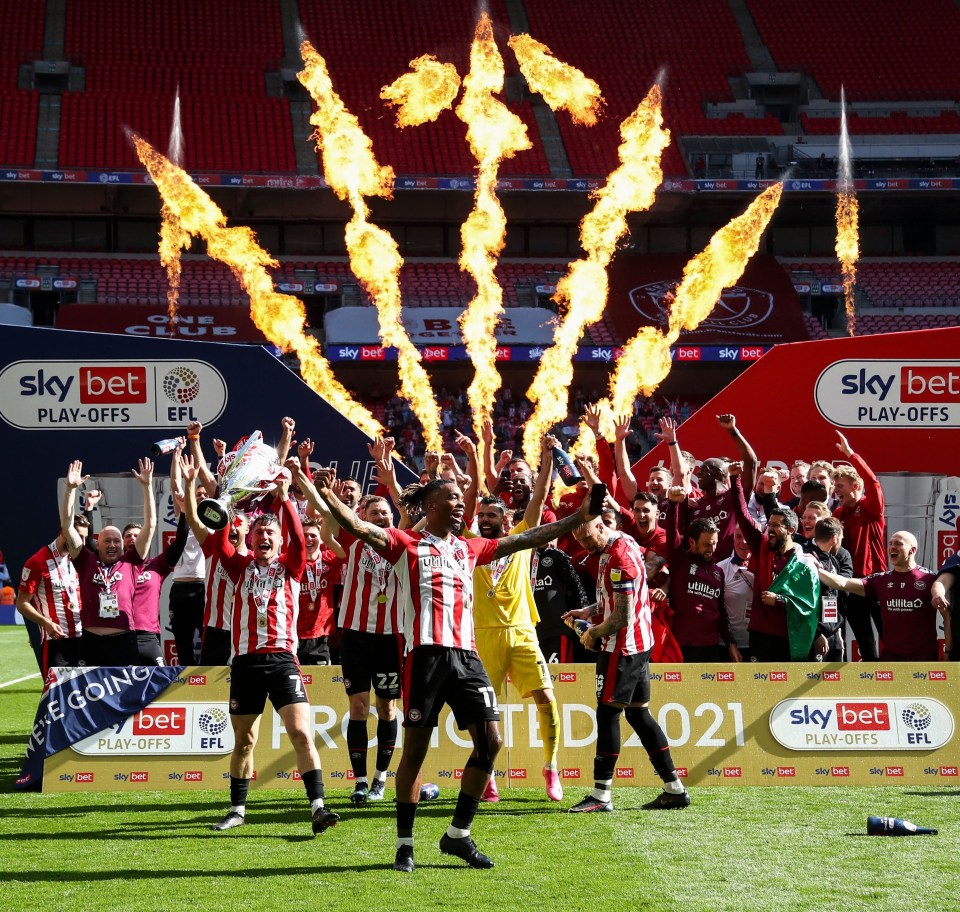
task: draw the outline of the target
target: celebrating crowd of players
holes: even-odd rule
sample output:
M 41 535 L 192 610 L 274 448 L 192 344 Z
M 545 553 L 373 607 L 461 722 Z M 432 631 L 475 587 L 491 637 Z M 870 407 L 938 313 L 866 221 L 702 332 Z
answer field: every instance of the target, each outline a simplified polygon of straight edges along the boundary
M 849 621 L 862 659 L 930 661 L 938 658 L 937 612 L 943 615 L 948 656 L 951 645 L 949 593 L 958 570 L 947 564 L 938 575 L 916 565 L 917 540 L 904 530 L 885 538 L 883 493 L 875 475 L 838 432 L 841 462 L 796 462 L 787 479 L 760 465 L 732 415 L 717 416 L 738 458 L 710 457 L 699 464 L 681 449 L 672 419 L 659 422 L 672 464 L 653 468 L 643 486 L 630 469 L 625 442 L 629 421 L 618 422 L 613 446 L 599 434 L 599 414 L 589 411 L 584 420 L 596 438 L 597 459 L 577 459 L 582 481 L 549 505 L 556 438 L 544 437 L 538 473 L 510 452 L 494 453 L 492 428 L 485 429 L 482 464 L 474 441 L 458 433 L 465 468 L 450 454 L 428 454 L 419 484 L 399 488 L 390 439 L 377 439 L 369 448 L 377 469 L 378 492 L 364 496 L 359 483 L 311 463 L 315 444 L 304 439 L 291 459 L 295 422 L 283 418 L 278 454 L 286 469 L 271 494 L 216 533 L 202 524 L 197 491 L 214 497 L 218 482 L 202 456 L 199 422 L 191 425 L 171 457 L 171 483 L 178 523 L 176 537 L 158 557 L 147 558 L 156 524 L 152 462 L 145 458 L 133 474 L 143 488 L 143 522 L 89 534 L 99 491 L 85 491 L 77 514 L 77 496 L 86 481 L 80 461 L 69 464 L 57 538 L 26 561 L 16 607 L 43 632 L 44 666 L 160 664 L 160 586 L 173 574 L 168 613 L 180 664 L 231 664 L 230 710 L 236 742 L 230 761 L 230 808 L 215 830 L 242 826 L 260 719 L 269 698 L 290 738 L 311 807 L 313 832 L 322 833 L 341 819 L 324 804 L 324 787 L 300 665 L 340 662 L 349 706 L 347 745 L 355 780 L 353 804 L 382 799 L 398 735 L 397 701 L 402 699 L 405 734 L 396 780 L 397 870 L 413 871 L 413 824 L 421 792 L 421 768 L 444 703 L 473 740 L 453 818 L 439 848 L 480 869 L 494 865 L 469 837 L 480 800 L 499 800 L 491 773 L 501 744 L 497 697 L 508 674 L 519 693 L 537 705 L 547 795 L 556 802 L 564 797 L 558 771 L 559 715 L 547 663 L 589 661 L 596 663 L 597 739 L 593 788 L 570 812 L 612 811 L 611 789 L 623 716 L 640 739 L 664 788 L 646 809 L 684 808 L 691 802 L 674 768 L 666 737 L 650 712 L 649 662 L 836 661 L 847 659 L 844 630 Z M 377 714 L 375 773 L 367 774 L 371 691 Z

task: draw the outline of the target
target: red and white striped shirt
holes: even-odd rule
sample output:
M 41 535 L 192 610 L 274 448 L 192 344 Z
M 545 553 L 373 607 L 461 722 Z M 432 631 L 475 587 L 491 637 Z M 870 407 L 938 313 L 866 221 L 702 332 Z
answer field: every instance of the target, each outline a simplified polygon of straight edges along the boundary
M 441 539 L 426 531 L 410 532 L 387 528 L 389 543 L 384 553 L 395 570 L 400 588 L 400 600 L 403 607 L 403 627 L 406 653 L 421 645 L 437 645 L 475 651 L 473 608 L 473 574 L 476 566 L 489 564 L 493 560 L 497 545 L 497 540 L 478 538 L 467 540 L 451 535 Z
M 364 542 L 357 540 L 347 550 L 343 580 L 343 591 L 339 605 L 338 624 L 339 628 L 379 634 L 396 634 L 401 632 L 399 612 L 397 576 L 389 559 Z
M 61 627 L 68 638 L 80 637 L 82 629 L 80 614 L 79 577 L 66 551 L 59 551 L 55 540 L 31 556 L 24 565 L 21 577 L 20 590 L 31 596 L 32 603 L 36 610 Z M 48 638 L 44 631 L 43 638 Z
M 202 545 L 203 555 L 211 559 L 207 575 L 206 598 L 204 610 L 203 626 L 230 631 L 232 622 L 234 595 L 234 583 L 221 560 L 222 543 L 218 548 L 216 542 L 218 538 L 222 542 L 228 534 L 229 527 L 207 536 Z
M 627 625 L 614 636 L 608 636 L 602 642 L 602 650 L 608 652 L 617 652 L 622 655 L 633 655 L 652 649 L 654 643 L 650 602 L 645 571 L 643 550 L 633 538 L 622 534 L 611 535 L 606 547 L 599 557 L 597 582 L 599 617 L 597 623 L 601 623 L 613 614 L 613 599 L 615 595 L 628 595 L 630 600 Z
M 297 620 L 301 581 L 305 567 L 305 547 L 302 529 L 294 507 L 284 500 L 285 525 L 289 535 L 288 548 L 266 567 L 259 567 L 253 554 L 239 555 L 228 540 L 216 541 L 215 547 L 222 547 L 221 561 L 235 585 L 233 613 L 233 656 L 257 653 L 297 652 Z
M 321 549 L 316 561 L 306 560 L 301 586 L 297 630 L 299 640 L 312 639 L 330 635 L 334 629 L 333 588 L 339 564 L 337 556 L 330 549 Z

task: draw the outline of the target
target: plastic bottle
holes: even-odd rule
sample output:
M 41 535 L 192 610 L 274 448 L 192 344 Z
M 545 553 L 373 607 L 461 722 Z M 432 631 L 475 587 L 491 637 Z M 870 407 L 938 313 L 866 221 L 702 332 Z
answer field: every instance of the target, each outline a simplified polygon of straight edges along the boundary
M 554 447 L 552 450 L 552 456 L 554 465 L 561 479 L 567 487 L 574 486 L 583 480 L 583 476 L 580 473 L 571 457 L 561 447 Z
M 882 817 L 870 815 L 867 819 L 867 835 L 896 836 L 927 835 L 936 835 L 939 830 L 930 828 L 918 826 L 909 821 L 894 817 Z
M 420 801 L 426 801 L 438 798 L 440 791 L 439 786 L 433 783 L 423 783 L 420 792 Z

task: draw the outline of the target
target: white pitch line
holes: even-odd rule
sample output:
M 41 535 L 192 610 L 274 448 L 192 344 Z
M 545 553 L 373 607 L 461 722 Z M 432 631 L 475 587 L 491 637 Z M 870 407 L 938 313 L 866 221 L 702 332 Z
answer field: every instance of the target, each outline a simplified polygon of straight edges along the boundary
M 35 678 L 38 678 L 42 675 L 38 672 L 12 680 L 0 683 L 0 689 Z

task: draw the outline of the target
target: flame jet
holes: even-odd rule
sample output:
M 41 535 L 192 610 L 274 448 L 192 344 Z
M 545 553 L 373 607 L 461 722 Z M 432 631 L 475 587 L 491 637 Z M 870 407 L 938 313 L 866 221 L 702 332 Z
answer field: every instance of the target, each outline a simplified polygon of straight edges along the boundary
M 527 396 L 536 406 L 524 430 L 524 456 L 532 465 L 539 462 L 540 439 L 551 427 L 568 416 L 569 389 L 573 376 L 573 357 L 585 328 L 600 319 L 606 306 L 608 291 L 607 269 L 619 242 L 628 232 L 627 213 L 648 210 L 655 200 L 655 192 L 662 180 L 661 155 L 670 142 L 670 132 L 663 126 L 661 89 L 655 84 L 634 112 L 620 124 L 621 143 L 617 151 L 621 165 L 610 174 L 604 187 L 594 192 L 595 206 L 581 221 L 581 243 L 588 256 L 574 262 L 558 284 L 554 300 L 568 309 L 555 330 L 553 345 L 545 351 Z
M 181 251 L 190 249 L 191 235 L 183 229 L 179 221 L 164 202 L 161 211 L 161 225 L 158 251 L 161 263 L 166 270 L 168 287 L 167 294 L 169 334 L 172 339 L 176 334 L 176 320 L 178 308 L 182 269 L 181 262 Z M 183 137 L 181 115 L 181 99 L 178 85 L 175 97 L 173 111 L 173 120 L 168 145 L 168 155 L 171 162 L 178 167 L 183 166 Z
M 397 348 L 401 393 L 410 403 L 423 428 L 428 450 L 443 451 L 439 409 L 419 352 L 411 341 L 402 323 L 399 273 L 403 262 L 393 235 L 368 221 L 370 212 L 364 196 L 392 197 L 394 173 L 390 166 L 380 166 L 374 155 L 370 138 L 364 133 L 355 115 L 347 109 L 333 87 L 324 59 L 307 40 L 300 45 L 304 68 L 297 76 L 318 106 L 309 121 L 317 128 L 314 137 L 323 159 L 324 176 L 337 196 L 351 205 L 354 214 L 346 226 L 345 237 L 352 270 L 371 296 L 378 312 L 380 337 L 384 345 Z
M 530 89 L 539 94 L 553 111 L 566 110 L 577 125 L 594 126 L 603 103 L 600 87 L 595 81 L 587 77 L 579 70 L 557 59 L 548 47 L 526 34 L 511 36 L 508 42 L 518 61 L 522 73 Z
M 859 206 L 853 187 L 852 170 L 852 149 L 848 134 L 845 95 L 841 87 L 841 121 L 839 171 L 837 183 L 836 223 L 837 231 L 835 250 L 841 265 L 848 335 L 854 336 L 856 323 L 855 298 L 856 265 L 859 258 Z
M 783 183 L 776 183 L 769 187 L 753 201 L 744 213 L 736 217 L 714 234 L 706 248 L 686 265 L 683 276 L 672 303 L 666 335 L 649 326 L 642 328 L 623 350 L 610 383 L 612 407 L 615 414 L 632 414 L 635 397 L 640 393 L 647 396 L 652 394 L 671 370 L 670 348 L 683 330 L 693 330 L 711 313 L 724 288 L 734 284 L 742 274 L 749 260 L 757 251 L 761 238 L 781 199 Z
M 440 62 L 431 55 L 423 55 L 410 62 L 410 72 L 403 74 L 388 86 L 382 87 L 380 98 L 397 107 L 397 124 L 401 127 L 418 126 L 435 120 L 441 112 L 452 107 L 460 87 L 460 79 L 454 65 Z
M 503 90 L 505 73 L 503 61 L 494 40 L 491 20 L 485 11 L 477 24 L 470 54 L 470 70 L 463 82 L 463 93 L 455 114 L 467 125 L 467 140 L 478 165 L 474 207 L 461 227 L 462 248 L 459 266 L 476 280 L 477 290 L 460 319 L 463 338 L 476 373 L 467 391 L 476 433 L 482 444 L 482 426 L 491 417 L 494 397 L 502 384 L 496 363 L 496 326 L 503 312 L 502 289 L 495 275 L 497 259 L 505 243 L 506 216 L 496 195 L 497 174 L 501 160 L 532 147 L 524 122 L 493 95 Z
M 300 360 L 301 374 L 308 385 L 370 436 L 382 435 L 384 429 L 365 407 L 355 401 L 334 376 L 315 339 L 304 333 L 305 308 L 298 298 L 276 292 L 266 267 L 277 266 L 276 262 L 258 243 L 252 230 L 245 226 L 228 227 L 226 218 L 210 197 L 183 171 L 137 134 L 127 131 L 138 155 L 150 175 L 171 215 L 189 236 L 199 236 L 206 242 L 208 255 L 226 264 L 250 297 L 252 320 L 271 342 L 287 351 L 294 351 Z

